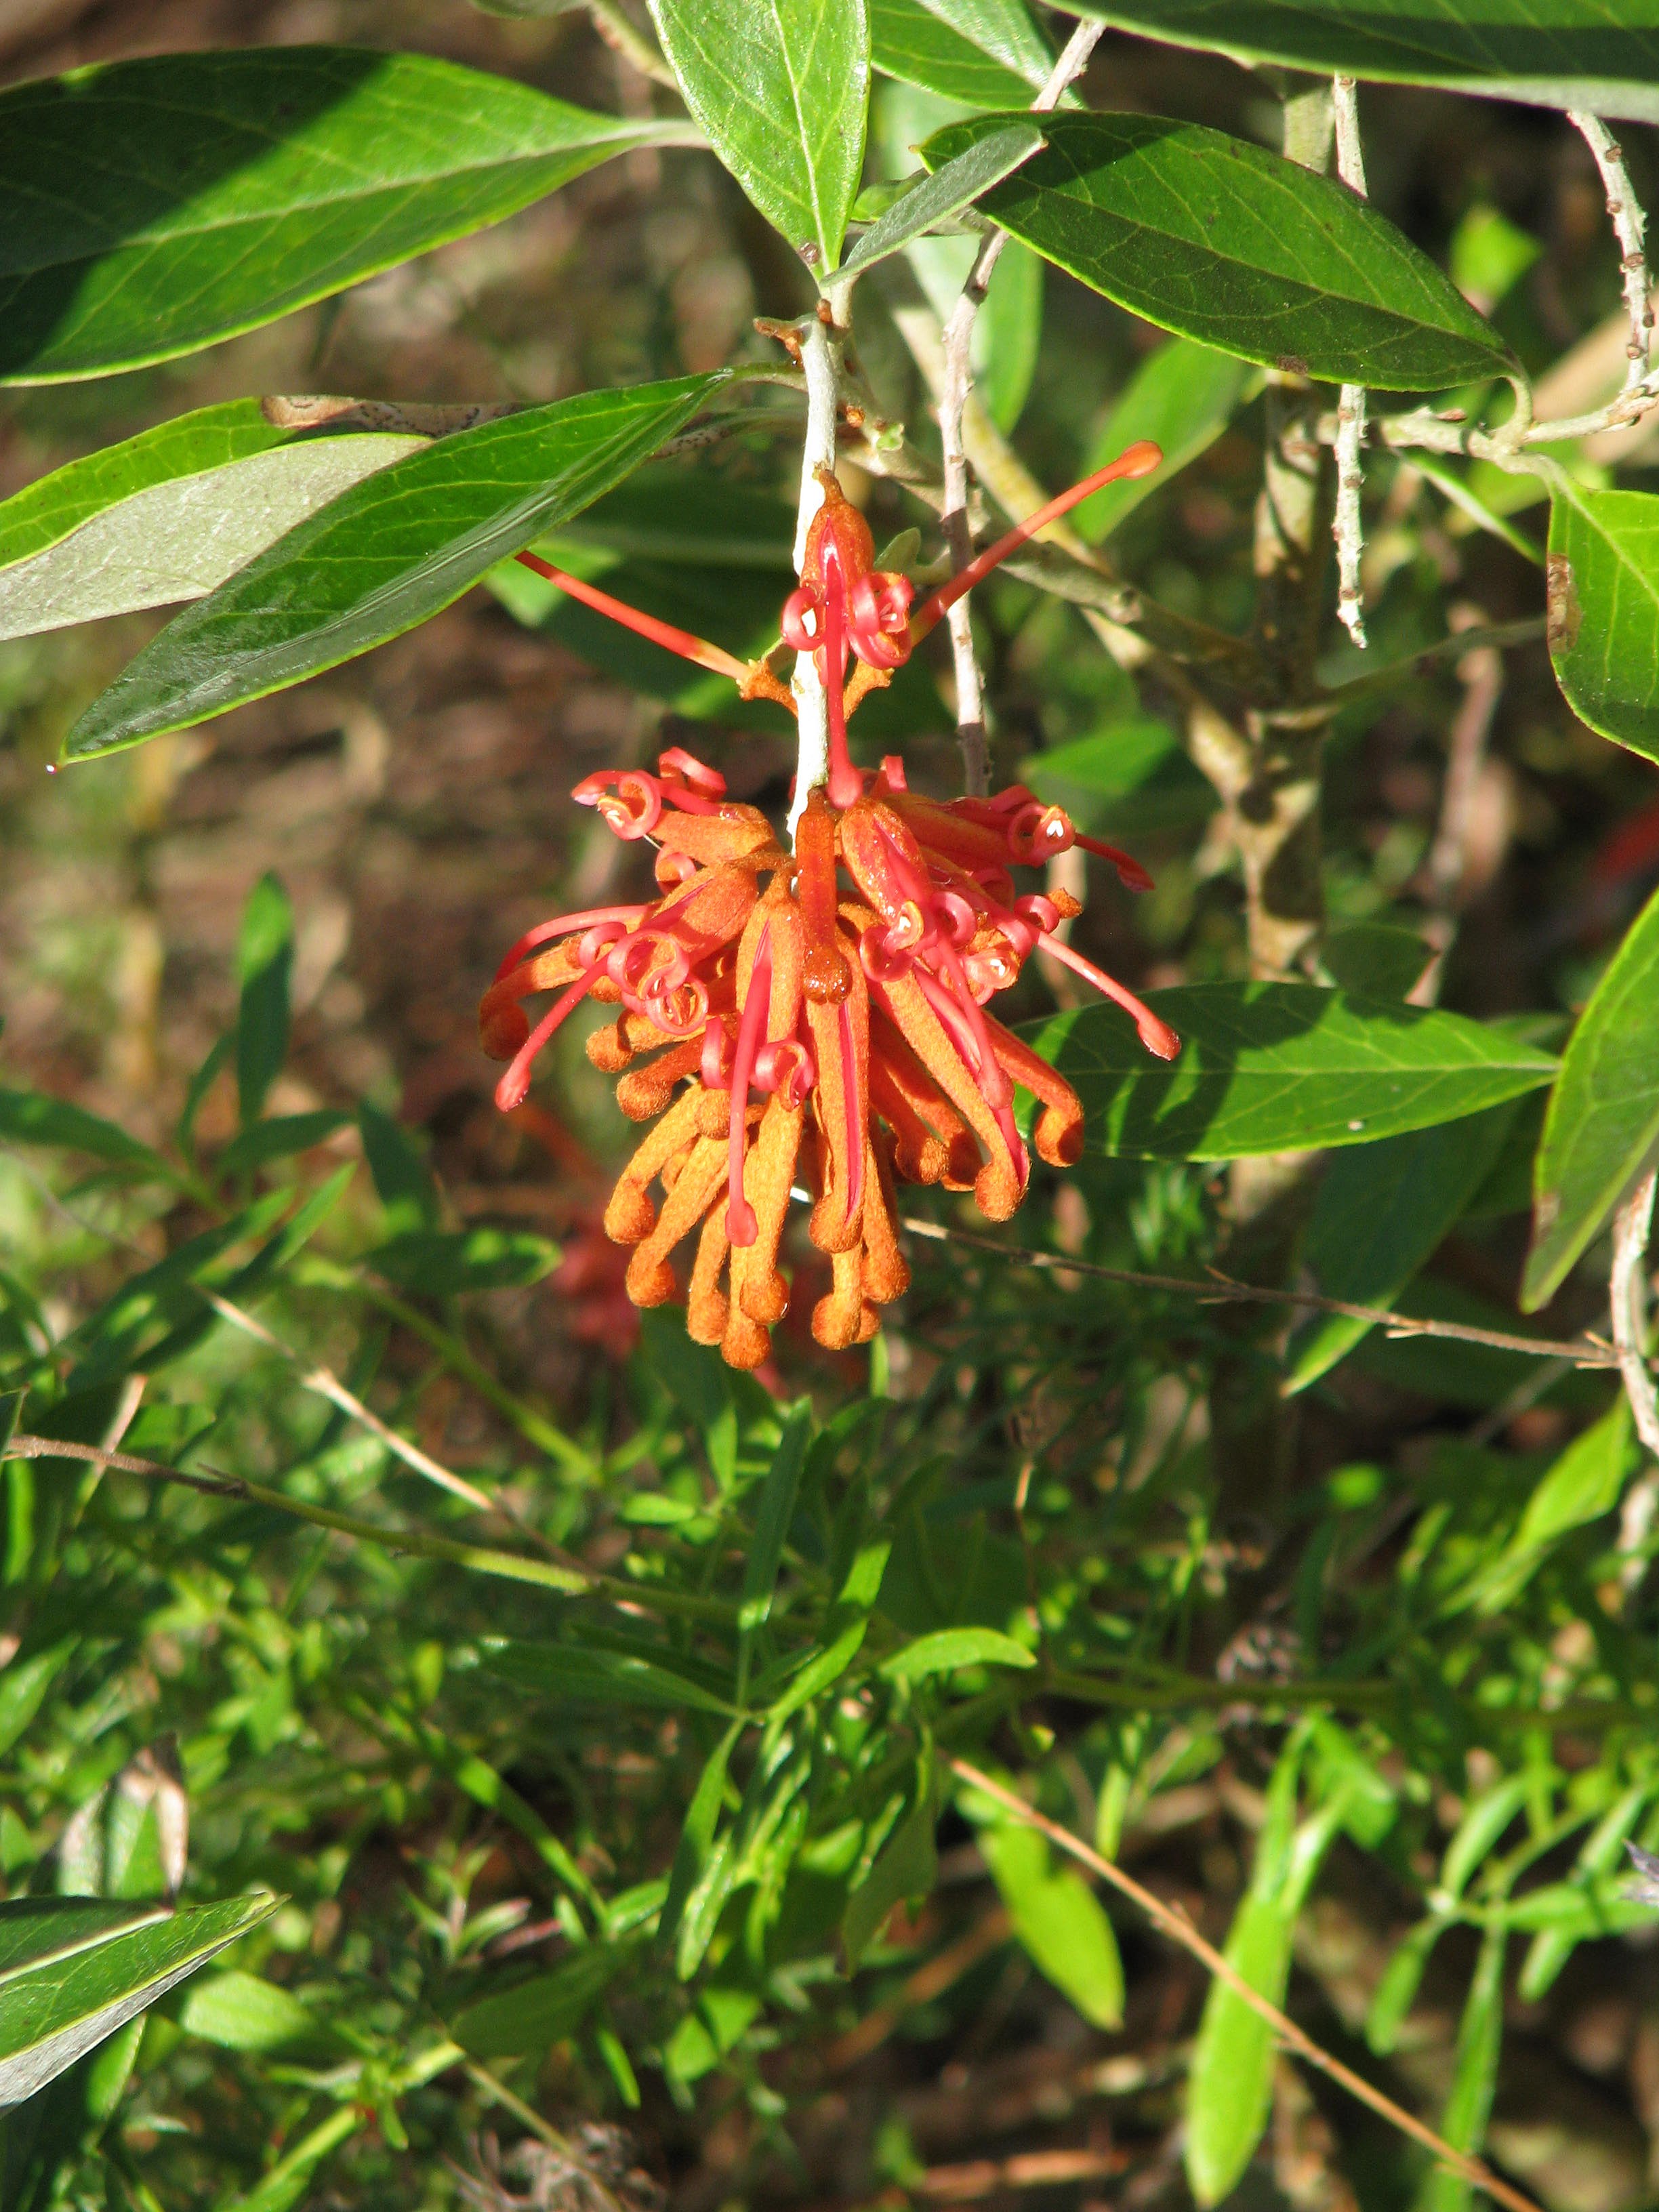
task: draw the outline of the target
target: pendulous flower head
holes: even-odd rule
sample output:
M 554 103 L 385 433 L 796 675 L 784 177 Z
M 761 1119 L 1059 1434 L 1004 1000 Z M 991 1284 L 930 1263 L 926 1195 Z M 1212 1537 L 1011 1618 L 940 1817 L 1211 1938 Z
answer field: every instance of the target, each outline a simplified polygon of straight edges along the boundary
M 872 775 L 850 763 L 845 720 L 872 685 L 884 684 L 957 598 L 1024 538 L 1114 475 L 1144 473 L 1162 457 L 1144 443 L 1037 514 L 915 607 L 908 578 L 876 568 L 871 532 L 829 473 L 782 623 L 783 642 L 815 657 L 829 707 L 829 775 L 808 796 L 789 852 L 757 809 L 728 800 L 721 775 L 678 747 L 660 755 L 656 773 L 613 769 L 584 779 L 573 793 L 623 839 L 653 843 L 657 897 L 562 915 L 537 926 L 512 947 L 479 1008 L 483 1049 L 508 1064 L 495 1093 L 504 1111 L 525 1099 L 536 1055 L 587 997 L 617 1010 L 586 1043 L 592 1064 L 614 1076 L 622 1111 L 650 1127 L 612 1191 L 603 1225 L 614 1242 L 632 1248 L 625 1287 L 641 1307 L 685 1297 L 690 1333 L 740 1368 L 759 1365 L 790 1297 L 779 1256 L 792 1190 L 804 1182 L 811 1202 L 807 1237 L 830 1261 L 831 1287 L 812 1311 L 814 1337 L 835 1349 L 867 1340 L 909 1277 L 897 1240 L 896 1181 L 969 1191 L 988 1220 L 1007 1219 L 1024 1196 L 1031 1163 L 1013 1111 L 1017 1085 L 1038 1101 L 1031 1139 L 1039 1158 L 1062 1167 L 1080 1157 L 1083 1110 L 1071 1086 L 987 1011 L 1040 946 L 1128 1011 L 1148 1051 L 1173 1059 L 1180 1042 L 1159 1018 L 1054 933 L 1080 907 L 1067 893 L 1018 889 L 1013 871 L 1040 868 L 1076 843 L 1111 861 L 1130 889 L 1151 881 L 1130 856 L 1079 834 L 1065 812 L 1017 785 L 988 797 L 936 801 L 909 792 L 902 760 L 890 756 Z M 792 697 L 761 661 L 744 670 L 718 648 L 641 615 L 526 555 L 564 588 L 686 657 L 736 675 L 747 694 Z M 695 1255 L 683 1290 L 672 1255 L 696 1234 Z M 522 1002 L 555 994 L 532 1028 Z

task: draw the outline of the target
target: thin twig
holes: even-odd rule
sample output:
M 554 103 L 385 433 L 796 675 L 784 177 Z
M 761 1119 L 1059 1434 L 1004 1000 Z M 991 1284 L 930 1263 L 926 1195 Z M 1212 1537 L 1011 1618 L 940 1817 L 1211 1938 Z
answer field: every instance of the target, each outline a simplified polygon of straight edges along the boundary
M 1260 1992 L 1176 1910 L 1129 1875 L 963 1759 L 956 1756 L 950 1762 L 952 1771 L 972 1788 L 988 1796 L 1023 1824 L 1040 1831 L 1050 1842 L 1135 1903 L 1163 1933 L 1193 1956 L 1273 2030 L 1281 2043 L 1427 2150 L 1452 2172 L 1515 2212 L 1540 2212 L 1534 2202 L 1496 2175 L 1483 2161 L 1453 2147 L 1418 2118 L 1323 2048 Z
M 1357 647 L 1364 649 L 1367 641 L 1364 620 L 1361 571 L 1364 547 L 1362 507 L 1363 472 L 1360 456 L 1366 433 L 1366 390 L 1362 384 L 1344 384 L 1340 388 L 1335 447 L 1336 497 L 1332 526 L 1338 561 L 1338 616 Z M 1355 82 L 1353 78 L 1338 75 L 1332 82 L 1337 177 L 1363 198 L 1367 194 Z
M 1620 250 L 1621 280 L 1631 332 L 1626 348 L 1628 363 L 1622 392 L 1626 394 L 1644 385 L 1649 371 L 1654 315 L 1649 302 L 1649 281 L 1644 251 L 1644 215 L 1630 179 L 1621 150 L 1603 122 L 1593 113 L 1569 110 L 1569 118 L 1585 140 L 1596 165 L 1607 195 L 1607 208 Z
M 648 39 L 634 24 L 616 0 L 586 0 L 587 9 L 599 38 L 642 76 L 674 92 L 679 89 L 672 70 Z
M 971 352 L 974 327 L 1008 234 L 994 226 L 985 238 L 944 330 L 942 379 L 939 403 L 945 490 L 943 527 L 953 566 L 960 570 L 972 557 L 972 543 L 968 513 L 969 478 L 963 425 L 972 381 Z M 981 796 L 988 787 L 988 754 L 982 686 L 974 649 L 968 593 L 952 605 L 947 614 L 957 696 L 957 714 L 966 793 Z M 1102 22 L 1079 21 L 1045 84 L 1031 103 L 1033 112 L 1050 111 L 1084 67 L 1105 27 Z
M 1398 1338 L 1434 1337 L 1540 1358 L 1565 1359 L 1578 1369 L 1616 1369 L 1621 1364 L 1617 1351 L 1593 1336 L 1571 1341 L 1528 1337 L 1376 1308 L 1291 1288 L 1270 1288 L 1238 1283 L 1219 1275 L 1198 1279 L 1116 1269 L 1068 1255 L 1009 1246 L 999 1241 L 916 1217 L 902 1217 L 900 1225 L 913 1234 L 934 1240 L 962 1243 L 994 1255 L 1011 1263 L 1080 1274 L 1133 1287 L 1165 1291 L 1191 1296 L 1206 1304 L 1288 1304 L 1362 1320 Z
M 695 1594 L 665 1590 L 648 1583 L 634 1584 L 604 1574 L 436 1536 L 421 1529 L 389 1528 L 300 1499 L 252 1480 L 208 1469 L 199 1473 L 106 1448 L 18 1432 L 0 1447 L 0 1463 L 9 1457 L 30 1460 L 70 1459 L 184 1486 L 210 1495 L 264 1505 L 317 1527 L 378 1546 L 507 1579 L 533 1583 L 570 1596 L 599 1596 L 632 1610 L 654 1610 L 727 1624 L 734 1618 L 734 1607 Z
M 497 1510 L 495 1500 L 392 1429 L 324 1365 L 307 1370 L 300 1353 L 252 1315 L 221 1295 L 199 1285 L 195 1286 L 221 1317 L 295 1367 L 301 1387 L 325 1400 L 376 1437 L 398 1459 L 441 1488 L 485 1513 Z

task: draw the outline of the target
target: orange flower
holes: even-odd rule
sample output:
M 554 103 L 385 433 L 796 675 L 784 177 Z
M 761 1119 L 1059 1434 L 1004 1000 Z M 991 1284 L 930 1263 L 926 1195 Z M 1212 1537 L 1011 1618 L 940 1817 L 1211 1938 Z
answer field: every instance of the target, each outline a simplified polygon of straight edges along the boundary
M 690 1333 L 742 1368 L 760 1364 L 790 1295 L 778 1259 L 792 1189 L 804 1181 L 812 1202 L 806 1233 L 830 1257 L 833 1285 L 811 1316 L 817 1340 L 837 1349 L 869 1338 L 909 1278 L 897 1241 L 895 1178 L 969 1190 L 988 1219 L 1006 1219 L 1024 1196 L 1030 1162 L 1013 1114 L 1017 1084 L 1039 1102 L 1032 1140 L 1043 1160 L 1069 1166 L 1082 1151 L 1083 1109 L 1068 1084 L 985 1011 L 1041 945 L 1132 1013 L 1146 1048 L 1167 1060 L 1180 1043 L 1158 1016 L 1053 934 L 1079 907 L 1065 894 L 1018 893 L 1011 869 L 1041 866 L 1076 842 L 1112 860 L 1132 889 L 1150 881 L 1129 857 L 1079 835 L 1066 815 L 1018 785 L 988 798 L 935 802 L 910 793 L 896 757 L 867 776 L 847 756 L 845 718 L 873 682 L 884 682 L 956 597 L 1034 530 L 1109 478 L 1156 465 L 1157 448 L 1139 447 L 1042 511 L 912 611 L 909 580 L 874 569 L 871 534 L 830 476 L 783 623 L 785 641 L 817 655 L 830 708 L 828 786 L 810 792 L 790 854 L 757 810 L 727 801 L 720 775 L 677 748 L 660 756 L 657 775 L 616 770 L 586 779 L 574 792 L 621 836 L 656 845 L 657 899 L 561 916 L 529 932 L 506 957 L 479 1010 L 483 1048 L 509 1063 L 495 1097 L 509 1110 L 525 1097 L 535 1056 L 584 997 L 619 1007 L 586 1046 L 594 1065 L 618 1077 L 617 1102 L 631 1118 L 654 1121 L 618 1180 L 605 1213 L 606 1234 L 632 1249 L 625 1285 L 636 1305 L 655 1305 L 680 1295 L 671 1255 L 698 1231 L 686 1297 Z M 730 665 L 752 694 L 777 681 L 582 585 L 578 596 L 704 665 Z M 548 989 L 559 994 L 532 1030 L 520 1001 Z M 576 583 L 532 556 L 520 556 L 568 589 Z

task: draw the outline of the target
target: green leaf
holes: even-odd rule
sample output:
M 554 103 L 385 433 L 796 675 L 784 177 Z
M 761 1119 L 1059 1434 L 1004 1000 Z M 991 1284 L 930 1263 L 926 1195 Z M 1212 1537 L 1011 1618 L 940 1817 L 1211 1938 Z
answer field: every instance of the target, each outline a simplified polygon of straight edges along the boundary
M 793 1516 L 800 1478 L 812 1431 L 811 1402 L 803 1399 L 790 1409 L 759 1498 L 753 1535 L 749 1548 L 738 1614 L 738 1703 L 742 1704 L 746 1692 L 749 1662 L 755 1635 L 769 1617 L 784 1547 Z
M 742 1721 L 733 1722 L 705 1762 L 684 1819 L 659 1919 L 658 1938 L 659 1948 L 666 1949 L 678 1936 L 689 1899 L 699 1889 L 709 1868 L 717 1826 L 726 1793 L 730 1758 L 742 1729 Z
M 690 110 L 720 159 L 757 207 L 821 275 L 836 266 L 862 170 L 869 84 L 870 34 L 864 0 L 773 0 L 762 9 L 745 0 L 650 0 L 653 18 Z
M 1333 933 L 1321 945 L 1321 963 L 1335 987 L 1357 996 L 1405 1000 L 1422 976 L 1432 956 L 1431 948 L 1416 932 L 1391 924 L 1360 923 Z
M 1363 1143 L 1473 1114 L 1547 1083 L 1555 1069 L 1551 1057 L 1498 1027 L 1489 1029 L 1450 1012 L 1356 999 L 1308 984 L 1203 983 L 1151 993 L 1146 1002 L 1183 1038 L 1182 1054 L 1171 1066 L 1150 1059 L 1127 1015 L 1109 1004 L 1067 1011 L 1024 1032 L 1082 1096 L 1091 1151 L 1115 1156 L 1204 1159 Z
M 1026 757 L 1020 765 L 1020 777 L 1041 799 L 1063 805 L 1079 826 L 1092 833 L 1108 832 L 1130 838 L 1164 830 L 1190 828 L 1205 820 L 1219 803 L 1215 789 L 1193 763 L 1174 732 L 1165 723 L 1149 716 L 1113 721 L 1093 733 Z
M 1414 2002 L 1435 1943 L 1449 1922 L 1443 1917 L 1431 1916 L 1419 1923 L 1395 1947 L 1373 1995 L 1364 2028 L 1369 2048 L 1378 2056 L 1388 2056 L 1395 2051 L 1403 2023 Z
M 1502 1150 L 1516 1105 L 1511 1103 L 1475 1115 L 1341 1152 L 1328 1164 L 1319 1188 L 1302 1254 L 1322 1295 L 1358 1304 L 1388 1308 L 1462 1216 L 1464 1207 L 1485 1180 Z M 1294 1345 L 1284 1393 L 1293 1395 L 1328 1370 L 1370 1331 L 1372 1323 L 1348 1316 L 1324 1314 L 1315 1318 Z
M 1632 491 L 1588 491 L 1562 478 L 1552 501 L 1547 574 L 1547 641 L 1556 677 L 1573 712 L 1599 733 L 1650 759 L 1659 759 L 1659 495 Z
M 250 2052 L 272 2051 L 315 2040 L 325 2033 L 316 2017 L 286 1989 L 246 1972 L 234 1970 L 206 1978 L 193 1985 L 178 2011 L 178 2023 L 185 2033 L 228 2049 Z
M 979 1842 L 1022 1944 L 1042 1974 L 1070 2000 L 1083 2017 L 1099 2028 L 1112 2029 L 1121 2026 L 1125 1990 L 1121 1962 L 1112 1925 L 1094 1891 L 1073 1869 L 1054 1867 L 1047 1839 L 1035 1829 L 1012 1821 L 981 1832 Z
M 979 140 L 908 191 L 864 233 L 843 264 L 840 274 L 846 276 L 860 274 L 937 225 L 959 213 L 1043 147 L 1043 133 L 1030 122 L 1012 124 Z
M 350 1123 L 351 1115 L 337 1109 L 317 1110 L 252 1122 L 219 1153 L 214 1163 L 214 1173 L 220 1177 L 244 1174 L 270 1163 L 309 1150 Z
M 541 2054 L 576 2031 L 631 1954 L 631 1945 L 592 1944 L 555 1969 L 464 2007 L 449 2023 L 455 2040 L 476 2057 L 487 2060 Z
M 0 96 L 0 231 L 12 241 L 0 290 L 0 382 L 33 383 L 81 378 L 165 360 L 252 328 L 516 211 L 611 155 L 642 143 L 692 143 L 684 123 L 625 120 L 570 107 L 530 88 L 424 56 L 339 47 L 295 46 L 180 54 L 118 63 L 18 86 Z
M 1613 1510 L 1642 1455 L 1632 1435 L 1628 1400 L 1621 1393 L 1607 1413 L 1575 1439 L 1546 1472 L 1529 1498 L 1519 1526 L 1503 1554 L 1481 1577 L 1475 1600 L 1477 1611 L 1489 1618 L 1504 1611 L 1525 1586 L 1553 1545 L 1562 1535 Z
M 1440 2118 L 1438 2133 L 1455 2149 L 1474 2153 L 1480 2148 L 1493 2101 L 1502 2039 L 1505 1929 L 1500 1922 L 1487 1929 L 1481 1944 L 1457 2037 L 1452 2083 Z M 1443 2166 L 1435 2166 L 1425 2178 L 1416 2200 L 1416 2212 L 1468 2212 L 1474 2199 L 1471 2183 Z
M 1033 1653 L 1011 1638 L 988 1627 L 968 1626 L 939 1631 L 916 1638 L 882 1662 L 879 1672 L 886 1680 L 909 1682 L 969 1666 L 989 1665 L 1028 1668 L 1036 1664 Z
M 1278 2044 L 1270 2026 L 1227 1985 L 1211 1983 L 1189 2069 L 1186 2162 L 1188 2182 L 1200 2205 L 1212 2206 L 1230 2192 L 1249 2164 L 1267 2121 Z M 1296 1923 L 1310 1887 L 1343 1815 L 1340 1796 L 1293 1829 L 1299 1749 L 1294 1743 L 1281 1757 L 1269 1788 L 1268 1816 L 1259 1836 L 1250 1887 L 1237 1909 L 1224 1954 L 1251 1988 L 1276 2005 L 1283 2005 Z
M 1048 148 L 985 196 L 981 211 L 1049 259 L 1144 319 L 1247 360 L 1331 381 L 1357 380 L 1379 390 L 1434 390 L 1516 371 L 1508 347 L 1427 258 L 1357 194 L 1285 158 L 1200 125 L 1150 116 L 1074 114 L 1047 121 Z M 921 148 L 922 160 L 936 169 L 1006 124 L 1006 118 L 976 118 L 945 128 Z
M 238 956 L 240 989 L 237 1034 L 237 1075 L 240 1117 L 245 1134 L 259 1118 L 267 1093 L 286 1060 L 289 1042 L 294 925 L 292 908 L 284 888 L 274 873 L 267 872 L 251 893 L 242 915 Z
M 82 717 L 65 739 L 64 758 L 86 759 L 203 720 L 328 668 L 421 623 L 459 596 L 492 566 L 570 517 L 609 489 L 678 428 L 726 379 L 722 372 L 617 391 L 579 395 L 441 440 L 362 483 L 287 534 L 212 594 L 180 612 Z
M 201 409 L 55 471 L 0 504 L 0 639 L 39 633 L 71 623 L 204 596 L 302 520 L 370 474 L 427 446 L 426 437 L 392 434 L 306 435 L 269 423 L 259 400 L 244 399 Z
M 1504 1778 L 1479 1794 L 1468 1806 L 1452 1838 L 1443 1859 L 1438 1887 L 1455 1901 L 1510 1824 L 1527 1805 L 1532 1787 L 1531 1777 L 1522 1773 Z
M 1533 1237 L 1522 1280 L 1522 1305 L 1528 1312 L 1547 1303 L 1644 1167 L 1659 1139 L 1659 1061 L 1652 1049 L 1656 1010 L 1659 1006 L 1659 896 L 1657 893 L 1644 908 L 1602 975 L 1574 1030 L 1551 1096 L 1534 1168 Z
M 264 1893 L 178 1911 L 154 1908 L 147 1911 L 81 1899 L 25 1899 L 0 1904 L 0 2106 L 15 2105 L 33 2094 L 217 1953 L 276 1911 L 282 1899 Z
M 424 1156 L 404 1125 L 365 1101 L 358 1110 L 358 1129 L 377 1194 L 386 1212 L 387 1226 L 398 1234 L 434 1227 L 440 1217 L 438 1194 Z
M 658 1658 L 639 1651 L 491 1638 L 481 1645 L 485 1666 L 492 1672 L 549 1698 L 600 1705 L 659 1706 L 675 1710 L 691 1708 L 729 1716 L 731 1704 L 676 1664 L 666 1650 Z
M 925 1898 L 937 1881 L 936 1814 L 933 1800 L 931 1759 L 924 1759 L 918 1763 L 915 1800 L 898 1827 L 877 1857 L 864 1881 L 850 1894 L 840 1924 L 845 1970 L 854 1972 L 900 1900 Z
M 75 1104 L 34 1092 L 0 1089 L 0 1139 L 18 1143 L 45 1145 L 81 1151 L 119 1165 L 136 1168 L 174 1181 L 178 1172 L 147 1146 L 112 1123 Z
M 1052 72 L 1053 55 L 1022 0 L 870 0 L 872 52 L 875 68 L 889 76 L 980 109 L 1007 108 L 1028 101 Z
M 431 1297 L 447 1297 L 471 1291 L 507 1287 L 523 1288 L 540 1281 L 559 1263 L 559 1248 L 544 1237 L 527 1232 L 483 1226 L 459 1232 L 413 1231 L 402 1233 L 366 1255 L 366 1262 L 393 1284 Z
M 1046 270 L 1042 258 L 1010 238 L 998 258 L 972 333 L 970 356 L 975 389 L 989 417 L 1004 434 L 1012 432 L 1023 412 L 1034 380 L 1042 343 Z
M 1161 447 L 1164 460 L 1152 474 L 1106 485 L 1073 512 L 1073 526 L 1093 543 L 1102 543 L 1148 495 L 1209 447 L 1224 430 L 1252 382 L 1249 369 L 1234 356 L 1179 337 L 1168 340 L 1144 360 L 1103 422 L 1085 462 L 1084 474 L 1093 472 L 1137 441 L 1149 439 Z
M 1388 0 L 1381 6 L 1361 0 L 1079 0 L 1079 12 L 1176 45 L 1224 53 L 1247 63 L 1267 62 L 1325 74 L 1443 87 L 1474 94 L 1659 123 L 1659 15 L 1647 0 Z

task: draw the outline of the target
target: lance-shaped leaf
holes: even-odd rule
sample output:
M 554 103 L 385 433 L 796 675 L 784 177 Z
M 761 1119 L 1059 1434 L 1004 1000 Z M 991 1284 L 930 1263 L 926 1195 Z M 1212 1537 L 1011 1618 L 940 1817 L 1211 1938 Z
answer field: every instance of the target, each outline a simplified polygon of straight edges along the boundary
M 179 1911 L 83 1898 L 16 1899 L 0 1905 L 0 2106 L 13 2106 L 30 2095 L 221 1950 L 274 1913 L 283 1899 L 268 1893 Z
M 57 470 L 0 504 L 0 639 L 33 634 L 82 621 L 202 597 L 305 518 L 365 477 L 426 446 L 426 435 L 392 433 L 303 434 L 270 421 L 258 399 L 241 399 L 203 408 Z
M 872 58 L 876 69 L 884 74 L 973 106 L 994 110 L 1019 105 L 1043 85 L 1053 67 L 1053 54 L 1022 0 L 871 0 Z
M 842 264 L 842 276 L 858 274 L 900 249 L 910 240 L 963 210 L 1043 147 L 1043 134 L 1030 122 L 1012 124 L 975 142 L 964 152 L 908 191 L 865 233 Z
M 1058 116 L 1044 124 L 1048 146 L 985 196 L 982 211 L 1048 258 L 1143 319 L 1220 350 L 1285 371 L 1388 390 L 1431 390 L 1518 371 L 1506 345 L 1432 263 L 1370 205 L 1347 188 L 1267 150 L 1194 123 L 1124 113 Z M 947 126 L 921 149 L 929 167 L 939 167 L 1011 118 L 985 117 Z
M 1090 1150 L 1119 1156 L 1203 1159 L 1357 1144 L 1463 1117 L 1548 1083 L 1556 1068 L 1552 1057 L 1500 1027 L 1488 1028 L 1451 1012 L 1361 999 L 1301 983 L 1203 983 L 1151 993 L 1146 1000 L 1183 1040 L 1179 1058 L 1167 1066 L 1147 1055 L 1127 1015 L 1106 1004 L 1068 1011 L 1027 1030 L 1037 1049 L 1072 1082 L 1084 1100 Z
M 215 592 L 179 614 L 81 718 L 64 743 L 65 759 L 85 759 L 194 722 L 295 683 L 409 629 L 452 602 L 490 568 L 598 499 L 672 434 L 725 380 L 722 373 L 581 395 L 494 422 L 434 444 L 373 477 L 289 532 Z
M 1659 9 L 1651 0 L 1079 0 L 1078 12 L 1179 46 L 1222 52 L 1249 64 L 1263 62 L 1360 78 L 1439 86 L 1468 94 L 1659 123 Z
M 1659 1060 L 1653 1051 L 1656 1013 L 1659 1007 L 1659 896 L 1653 897 L 1633 924 L 1583 1012 L 1562 1061 L 1534 1164 L 1534 1234 L 1522 1284 L 1522 1309 L 1533 1311 L 1550 1297 L 1659 1146 Z
M 1652 759 L 1659 759 L 1659 495 L 1632 491 L 1589 492 L 1565 481 L 1553 501 L 1547 562 L 1547 640 L 1556 677 L 1573 711 L 1599 733 Z
M 422 55 L 298 46 L 179 55 L 117 63 L 20 86 L 0 96 L 0 383 L 58 382 L 161 361 L 250 329 L 520 210 L 600 161 L 641 143 L 696 143 L 684 122 L 632 121 L 576 109 L 526 87 Z
M 822 271 L 835 268 L 862 170 L 869 87 L 870 33 L 864 0 L 650 0 L 656 27 L 690 112 L 720 157 L 753 203 L 811 266 Z

